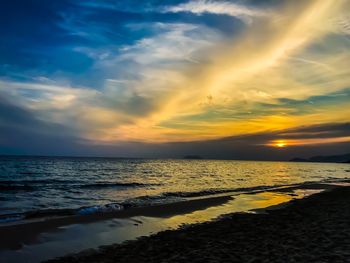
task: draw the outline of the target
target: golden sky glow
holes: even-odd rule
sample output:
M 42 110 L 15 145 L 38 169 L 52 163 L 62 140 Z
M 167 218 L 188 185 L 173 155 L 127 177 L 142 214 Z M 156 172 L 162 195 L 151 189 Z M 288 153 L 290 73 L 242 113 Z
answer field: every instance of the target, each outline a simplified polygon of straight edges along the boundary
M 289 145 L 285 142 L 287 141 L 282 140 L 278 140 L 276 141 L 271 145 L 275 147 L 282 148 L 287 146 Z
M 146 118 L 142 117 L 133 124 L 120 126 L 111 133 L 107 133 L 106 141 L 121 137 L 130 140 L 163 141 L 180 141 L 210 139 L 235 135 L 285 129 L 302 125 L 319 124 L 323 122 L 340 122 L 348 120 L 350 110 L 343 108 L 343 113 L 338 115 L 334 105 L 326 105 L 305 114 L 293 114 L 294 109 L 279 107 L 277 99 L 306 100 L 313 96 L 323 96 L 343 89 L 350 80 L 344 73 L 339 77 L 339 65 L 342 65 L 340 71 L 347 71 L 349 54 L 345 51 L 334 55 L 331 44 L 327 49 L 328 41 L 327 36 L 334 31 L 330 22 L 342 12 L 344 1 L 323 1 L 305 1 L 299 6 L 288 6 L 276 11 L 276 15 L 269 19 L 263 18 L 254 23 L 239 37 L 211 49 L 206 58 L 211 63 L 195 64 L 187 69 L 180 78 L 173 80 L 177 83 L 171 87 L 171 97 L 165 98 L 158 110 Z M 256 104 L 271 104 L 277 108 L 269 114 L 260 114 Z M 318 44 L 323 45 L 326 52 L 312 52 L 307 49 Z M 218 111 L 218 118 L 207 120 L 205 115 L 212 111 Z M 245 117 L 235 118 L 235 114 L 239 115 L 244 112 Z M 342 42 L 342 37 L 334 43 Z M 220 116 L 221 110 L 224 114 L 229 116 Z M 202 114 L 203 118 L 197 119 Z
M 291 139 L 287 140 L 274 140 L 265 145 L 274 147 L 281 148 L 289 146 L 311 145 L 323 144 L 338 143 L 346 142 L 350 141 L 350 136 L 343 136 L 345 137 L 327 138 L 315 138 L 305 139 L 295 140 Z

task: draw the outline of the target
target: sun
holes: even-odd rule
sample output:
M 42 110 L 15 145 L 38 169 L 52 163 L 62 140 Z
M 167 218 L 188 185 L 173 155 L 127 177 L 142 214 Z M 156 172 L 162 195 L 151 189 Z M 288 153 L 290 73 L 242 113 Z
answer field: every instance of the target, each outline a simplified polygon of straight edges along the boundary
M 286 142 L 283 140 L 277 140 L 274 144 L 275 147 L 282 148 L 287 146 Z

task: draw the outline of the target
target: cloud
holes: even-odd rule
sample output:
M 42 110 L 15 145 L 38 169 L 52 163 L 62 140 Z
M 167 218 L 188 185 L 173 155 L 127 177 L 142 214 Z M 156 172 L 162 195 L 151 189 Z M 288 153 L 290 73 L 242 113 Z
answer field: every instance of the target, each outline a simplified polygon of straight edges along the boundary
M 82 141 L 79 134 L 71 127 L 64 126 L 63 124 L 41 120 L 36 114 L 36 112 L 19 105 L 5 96 L 0 92 L 0 154 L 7 154 L 11 153 L 16 154 L 32 154 L 45 155 L 54 153 L 59 154 L 71 154 L 78 145 L 80 141 Z
M 157 144 L 155 152 L 162 156 L 166 155 L 170 152 L 173 156 L 180 157 L 190 154 L 200 155 L 207 158 L 221 159 L 254 160 L 288 160 L 297 157 L 309 157 L 317 155 L 324 155 L 348 153 L 350 142 L 349 140 L 343 140 L 342 137 L 350 137 L 349 123 L 327 123 L 320 125 L 314 125 L 277 131 L 267 131 L 259 133 L 234 136 L 218 139 L 194 141 L 190 142 L 175 142 L 171 143 Z M 306 139 L 309 144 L 297 144 L 291 145 L 282 149 L 268 146 L 269 142 L 278 139 L 292 139 L 296 142 L 301 142 Z M 325 134 L 322 143 L 309 141 L 312 138 L 317 138 L 317 134 Z M 152 145 L 147 146 L 152 148 Z
M 339 15 L 329 19 L 328 23 L 327 28 L 337 34 L 348 35 L 350 35 L 350 15 L 347 13 L 340 13 Z
M 247 135 L 235 136 L 220 139 L 216 141 L 224 141 L 232 143 L 237 143 L 240 145 L 245 145 L 248 147 L 258 147 L 262 146 L 275 147 L 277 143 L 282 142 L 290 149 L 291 147 L 295 151 L 299 151 L 298 148 L 310 147 L 310 149 L 324 145 L 332 145 L 332 147 L 339 146 L 343 143 L 350 144 L 350 123 L 346 122 L 342 123 L 327 123 L 316 125 L 304 126 L 288 129 L 276 131 L 270 131 Z
M 83 49 L 79 50 L 96 59 L 92 70 L 107 76 L 103 86 L 98 92 L 90 88 L 84 89 L 49 85 L 29 84 L 22 84 L 17 95 L 26 101 L 28 107 L 35 108 L 39 116 L 74 126 L 81 131 L 83 137 L 93 140 L 108 141 L 189 141 L 223 137 L 235 134 L 255 133 L 273 129 L 283 129 L 310 122 L 310 115 L 294 115 L 299 105 L 283 105 L 279 99 L 294 100 L 306 100 L 313 96 L 320 96 L 342 89 L 349 80 L 348 77 L 338 78 L 339 70 L 335 69 L 343 64 L 344 76 L 346 72 L 346 53 L 330 57 L 323 51 L 305 51 L 315 40 L 319 41 L 327 32 L 319 30 L 323 21 L 336 9 L 329 1 L 318 1 L 308 4 L 301 4 L 293 9 L 281 10 L 281 18 L 276 25 L 275 19 L 267 20 L 265 24 L 251 26 L 244 35 L 231 41 L 226 39 L 217 31 L 202 25 L 181 23 L 127 23 L 126 28 L 136 33 L 146 29 L 154 33 L 150 36 L 144 37 L 134 43 L 113 49 Z M 343 121 L 347 116 L 347 112 L 335 117 L 333 108 L 325 113 L 323 108 L 312 113 L 312 121 Z M 222 9 L 222 2 L 216 2 L 215 13 Z M 214 2 L 200 1 L 194 3 L 214 6 Z M 240 8 L 241 13 L 253 15 L 255 12 Z M 209 112 L 218 112 L 211 119 Z M 262 105 L 272 105 L 268 108 L 262 109 Z M 291 60 L 292 55 L 301 59 Z M 207 97 L 213 98 L 208 104 Z M 308 61 L 319 61 L 312 64 Z M 6 83 L 15 86 L 20 84 Z
M 329 27 L 329 21 L 342 15 L 345 1 L 318 0 L 312 1 L 289 2 L 267 9 L 224 1 L 192 1 L 180 4 L 169 1 L 161 5 L 153 3 L 145 5 L 132 12 L 130 1 L 124 10 L 108 1 L 97 4 L 91 2 L 83 3 L 80 10 L 62 8 L 50 25 L 54 25 L 60 40 L 69 39 L 74 40 L 67 45 L 62 41 L 30 51 L 42 67 L 33 66 L 31 71 L 16 71 L 16 78 L 6 72 L 7 65 L 0 68 L 8 75 L 0 81 L 1 96 L 42 123 L 65 127 L 80 140 L 96 145 L 102 144 L 120 145 L 132 142 L 146 145 L 163 143 L 168 145 L 175 144 L 197 145 L 227 137 L 249 135 L 251 142 L 265 144 L 282 135 L 301 142 L 307 139 L 333 137 L 325 131 L 309 132 L 300 138 L 288 132 L 301 126 L 315 126 L 330 123 L 343 123 L 349 119 L 348 90 L 350 81 L 349 44 L 344 32 Z M 234 24 L 237 18 L 246 22 L 257 21 L 261 22 L 242 26 L 242 31 L 225 34 L 218 18 L 225 17 Z M 263 141 L 260 134 L 268 134 Z M 12 119 L 21 119 L 20 114 Z M 348 136 L 337 134 L 337 138 Z M 9 111 L 5 106 L 3 112 Z
M 154 23 L 150 24 L 131 24 L 127 26 L 132 29 L 152 28 L 155 30 L 161 32 L 157 35 L 148 38 L 144 38 L 138 41 L 133 45 L 126 46 L 121 49 L 121 53 L 118 59 L 123 60 L 129 59 L 141 64 L 145 64 L 149 66 L 153 64 L 168 63 L 184 62 L 184 61 L 197 63 L 196 53 L 197 53 L 206 48 L 213 46 L 222 36 L 214 30 L 200 25 L 179 23 Z
M 238 18 L 242 20 L 247 23 L 251 23 L 253 18 L 265 17 L 275 15 L 271 11 L 267 10 L 259 9 L 238 4 L 226 1 L 197 0 L 195 1 L 191 1 L 174 6 L 171 6 L 164 8 L 164 12 L 172 12 L 176 13 L 181 12 L 187 12 L 197 14 L 199 15 L 209 13 L 209 14 L 226 15 Z
M 304 3 L 292 8 L 280 9 L 281 20 L 277 21 L 273 19 L 262 25 L 256 25 L 248 29 L 240 38 L 218 44 L 215 49 L 205 53 L 205 57 L 199 65 L 195 65 L 184 70 L 184 79 L 168 88 L 176 91 L 171 99 L 165 102 L 158 112 L 139 122 L 139 126 L 145 130 L 148 140 L 152 138 L 156 141 L 183 140 L 197 140 L 228 136 L 232 134 L 256 133 L 266 130 L 278 130 L 290 128 L 308 123 L 315 124 L 322 122 L 337 121 L 341 122 L 348 118 L 349 112 L 344 105 L 343 114 L 336 115 L 336 107 L 331 103 L 318 109 L 315 107 L 306 114 L 295 114 L 298 110 L 298 106 L 286 108 L 282 105 L 278 105 L 280 97 L 292 100 L 306 100 L 314 96 L 321 96 L 344 89 L 349 82 L 347 75 L 347 52 L 336 52 L 338 46 L 333 44 L 332 48 L 327 45 L 328 37 L 331 32 L 323 30 L 324 21 L 338 13 L 340 5 L 334 5 L 329 1 L 315 1 L 309 4 Z M 278 106 L 260 115 L 259 106 L 263 103 L 275 104 Z M 214 118 L 206 119 L 205 113 L 216 109 L 219 114 Z M 123 127 L 130 137 L 136 136 L 136 129 L 132 127 Z M 332 41 L 341 45 L 342 39 Z M 212 98 L 211 103 L 207 103 L 208 95 Z M 228 112 L 229 118 L 221 113 Z M 290 60 L 291 56 L 300 59 Z

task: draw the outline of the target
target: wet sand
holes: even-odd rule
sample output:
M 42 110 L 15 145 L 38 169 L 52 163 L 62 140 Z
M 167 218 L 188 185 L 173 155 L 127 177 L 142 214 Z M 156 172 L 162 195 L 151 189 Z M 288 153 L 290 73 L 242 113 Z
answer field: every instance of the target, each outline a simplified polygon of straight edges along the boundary
M 8 249 L 17 250 L 26 245 L 38 242 L 38 238 L 41 233 L 53 231 L 57 231 L 59 227 L 75 224 L 84 224 L 116 218 L 128 218 L 138 216 L 161 217 L 169 217 L 175 215 L 188 213 L 192 211 L 204 209 L 213 206 L 218 206 L 233 198 L 230 196 L 218 196 L 209 198 L 194 200 L 178 202 L 168 204 L 156 205 L 148 207 L 137 207 L 119 211 L 108 213 L 99 213 L 87 215 L 76 215 L 59 217 L 47 218 L 22 224 L 16 224 L 4 226 L 0 226 L 0 250 Z
M 84 215 L 72 214 L 69 210 L 66 216 L 52 216 L 50 211 L 47 216 L 37 215 L 33 212 L 30 219 L 19 223 L 0 225 L 0 250 L 19 250 L 24 246 L 40 242 L 40 234 L 45 233 L 59 231 L 61 227 L 76 224 L 88 224 L 100 221 L 104 221 L 112 219 L 117 219 L 130 218 L 139 216 L 156 218 L 169 217 L 190 213 L 194 211 L 203 210 L 208 208 L 222 205 L 237 197 L 228 192 L 220 195 L 205 197 L 205 198 L 182 201 L 173 203 L 156 205 L 143 207 L 133 207 L 123 210 L 106 213 L 97 213 Z M 255 195 L 259 193 L 270 192 L 284 192 L 293 195 L 292 190 L 303 189 L 318 189 L 322 190 L 335 188 L 336 186 L 330 184 L 308 183 L 303 184 L 293 185 L 283 187 L 273 188 L 267 191 L 263 189 L 249 192 L 245 194 Z M 253 205 L 250 209 L 247 202 L 241 211 L 245 211 L 256 208 Z M 285 202 L 290 200 L 283 200 L 283 199 L 279 202 Z M 272 205 L 267 202 L 266 206 Z
M 280 209 L 265 209 L 263 213 L 254 214 L 240 213 L 232 214 L 215 221 L 188 226 L 178 230 L 164 231 L 152 236 L 140 238 L 135 241 L 124 242 L 123 244 L 107 246 L 96 250 L 91 250 L 58 259 L 47 261 L 52 263 L 101 262 L 246 262 L 350 262 L 350 187 L 338 187 L 338 188 L 313 195 L 304 199 L 291 201 L 288 205 Z

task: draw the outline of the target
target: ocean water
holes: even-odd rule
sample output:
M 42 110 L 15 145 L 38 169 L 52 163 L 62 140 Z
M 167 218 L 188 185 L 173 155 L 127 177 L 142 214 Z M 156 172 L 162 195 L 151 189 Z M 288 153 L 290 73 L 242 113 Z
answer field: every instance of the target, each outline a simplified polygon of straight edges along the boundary
M 246 192 L 273 187 L 309 182 L 340 181 L 350 177 L 350 164 L 310 163 L 272 162 L 220 160 L 180 160 L 96 158 L 60 158 L 38 157 L 0 157 L 0 222 L 23 219 L 32 216 L 49 215 L 53 214 L 106 212 L 125 208 L 127 206 L 146 206 L 151 204 L 172 202 L 228 192 Z

